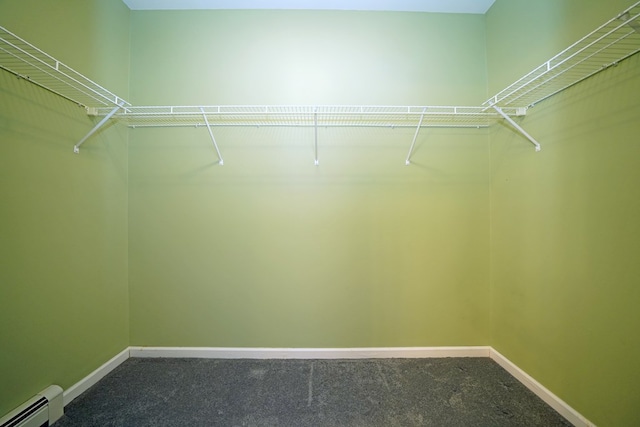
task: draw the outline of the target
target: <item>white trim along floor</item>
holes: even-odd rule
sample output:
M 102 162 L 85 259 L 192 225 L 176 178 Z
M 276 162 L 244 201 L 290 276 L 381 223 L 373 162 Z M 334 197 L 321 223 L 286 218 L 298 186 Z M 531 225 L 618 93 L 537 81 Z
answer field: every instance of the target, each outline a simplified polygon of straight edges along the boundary
M 64 406 L 68 404 L 129 358 L 199 358 L 222 359 L 362 359 L 385 358 L 434 358 L 457 357 L 488 357 L 492 359 L 570 422 L 577 427 L 594 427 L 596 426 L 561 399 L 497 351 L 488 346 L 450 347 L 357 348 L 220 348 L 198 347 L 147 347 L 131 346 L 122 351 L 70 388 L 64 391 Z

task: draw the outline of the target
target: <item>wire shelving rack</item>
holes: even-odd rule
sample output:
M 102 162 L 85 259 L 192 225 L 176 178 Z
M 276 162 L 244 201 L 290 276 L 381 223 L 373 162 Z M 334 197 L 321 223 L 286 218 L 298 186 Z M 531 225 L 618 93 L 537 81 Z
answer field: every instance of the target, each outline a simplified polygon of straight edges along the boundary
M 0 68 L 41 87 L 79 105 L 84 107 L 113 106 L 129 106 L 130 104 L 123 99 L 26 41 L 0 25 Z
M 531 107 L 560 92 L 626 59 L 640 51 L 640 1 L 631 6 L 552 58 L 547 61 L 490 98 L 483 105 L 490 107 L 496 105 L 503 108 L 511 106 L 526 107 Z
M 203 126 L 207 128 L 220 162 L 224 163 L 212 129 L 219 126 L 291 126 L 315 128 L 316 162 L 317 165 L 317 127 L 406 127 L 416 129 L 406 161 L 408 165 L 420 129 L 429 127 L 486 128 L 498 120 L 505 120 L 540 150 L 540 144 L 515 121 L 513 117 L 526 115 L 527 109 L 564 90 L 640 52 L 640 0 L 543 64 L 505 88 L 479 106 L 384 106 L 362 105 L 273 105 L 135 106 L 57 60 L 53 57 L 0 26 L 0 68 L 86 108 L 88 114 L 101 117 L 100 122 L 73 148 L 76 153 L 81 145 L 109 120 L 120 120 L 132 127 L 162 127 Z
M 132 127 L 183 126 L 196 126 L 205 125 L 205 114 L 211 126 L 261 126 L 332 127 L 410 127 L 415 128 L 422 118 L 422 127 L 443 127 L 476 128 L 488 127 L 499 115 L 492 111 L 487 111 L 482 107 L 446 106 L 411 106 L 337 105 L 221 105 L 219 106 L 160 106 L 130 107 L 119 111 L 114 117 L 124 120 Z M 99 108 L 96 115 L 105 115 L 109 110 L 105 108 Z M 518 114 L 517 108 L 508 108 L 508 113 L 512 115 Z

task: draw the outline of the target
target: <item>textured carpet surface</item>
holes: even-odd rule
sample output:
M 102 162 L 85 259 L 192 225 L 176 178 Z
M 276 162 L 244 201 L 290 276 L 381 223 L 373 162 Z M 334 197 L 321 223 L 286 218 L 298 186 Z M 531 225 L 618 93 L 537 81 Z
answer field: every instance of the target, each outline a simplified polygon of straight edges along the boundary
M 489 358 L 326 360 L 233 360 L 199 359 L 139 359 L 131 358 L 121 365 L 92 388 L 68 405 L 63 416 L 53 427 L 84 426 L 379 426 L 571 426 L 568 422 Z

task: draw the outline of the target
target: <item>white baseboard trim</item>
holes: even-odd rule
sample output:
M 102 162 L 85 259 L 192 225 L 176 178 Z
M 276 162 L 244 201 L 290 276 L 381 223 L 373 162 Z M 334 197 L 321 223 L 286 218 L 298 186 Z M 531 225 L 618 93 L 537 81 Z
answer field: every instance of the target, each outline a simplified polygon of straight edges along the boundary
M 129 348 L 126 348 L 108 361 L 92 372 L 84 378 L 63 392 L 63 398 L 64 406 L 66 406 L 77 397 L 99 381 L 105 376 L 129 358 L 130 356 Z
M 458 357 L 489 357 L 497 363 L 576 427 L 594 427 L 596 426 L 561 399 L 493 348 L 489 346 L 429 347 L 393 347 L 371 348 L 231 348 L 209 347 L 151 347 L 131 346 L 124 350 L 64 392 L 64 406 L 68 404 L 118 366 L 129 358 L 199 358 L 222 359 L 357 359 L 380 358 L 435 358 Z
M 478 346 L 479 347 L 440 347 L 364 348 L 218 348 L 196 347 L 130 347 L 130 357 L 143 358 L 201 358 L 224 359 L 355 359 L 378 358 L 432 358 L 455 357 L 489 357 L 491 348 Z
M 571 423 L 577 427 L 594 427 L 596 426 L 578 412 L 524 371 L 493 348 L 491 348 L 490 357 L 514 377 Z

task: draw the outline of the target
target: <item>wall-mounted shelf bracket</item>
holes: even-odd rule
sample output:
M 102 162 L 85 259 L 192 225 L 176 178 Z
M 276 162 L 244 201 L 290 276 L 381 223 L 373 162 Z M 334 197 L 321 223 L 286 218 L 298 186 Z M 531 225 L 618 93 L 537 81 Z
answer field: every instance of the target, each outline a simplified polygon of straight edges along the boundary
M 314 108 L 314 131 L 315 135 L 314 144 L 314 163 L 316 166 L 319 165 L 318 154 L 318 117 L 317 108 Z
M 204 120 L 210 136 L 211 137 L 214 148 L 215 149 L 219 160 L 218 163 L 223 166 L 224 162 L 214 136 L 209 122 L 206 114 L 203 107 L 200 108 L 200 109 L 202 113 Z
M 541 150 L 541 146 L 537 140 L 535 139 L 528 133 L 510 117 L 505 113 L 503 111 L 500 107 L 494 105 L 492 106 L 496 111 L 500 115 L 509 123 L 525 137 L 534 145 L 537 152 Z
M 640 33 L 640 21 L 639 23 L 637 14 L 633 17 L 630 12 L 631 11 L 627 10 L 619 16 L 619 19 L 630 26 L 636 33 Z
M 405 161 L 405 165 L 410 165 L 410 159 L 412 155 L 418 135 L 422 125 L 426 111 L 426 108 L 424 108 L 420 117 L 412 142 L 407 156 Z
M 97 131 L 126 103 L 123 99 L 118 105 L 118 106 L 113 109 L 97 124 L 74 146 L 74 153 L 79 153 L 80 146 Z

